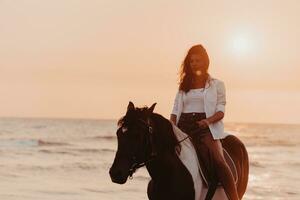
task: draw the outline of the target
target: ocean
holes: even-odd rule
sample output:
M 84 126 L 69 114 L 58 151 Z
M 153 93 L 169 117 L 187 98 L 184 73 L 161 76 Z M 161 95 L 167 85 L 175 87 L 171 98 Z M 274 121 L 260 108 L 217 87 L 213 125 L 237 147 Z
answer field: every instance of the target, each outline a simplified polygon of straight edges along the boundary
M 140 200 L 147 199 L 146 188 L 150 178 L 145 168 L 141 168 L 134 174 L 133 178 L 123 185 L 112 183 L 108 173 L 116 152 L 117 144 L 115 133 L 117 128 L 117 120 L 111 120 L 52 119 L 26 118 L 0 118 L 0 200 L 34 200 L 38 199 L 49 200 Z M 249 154 L 250 166 L 250 173 L 248 187 L 243 200 L 300 200 L 300 125 L 270 124 L 240 123 L 225 123 L 225 130 L 235 135 L 245 144 Z

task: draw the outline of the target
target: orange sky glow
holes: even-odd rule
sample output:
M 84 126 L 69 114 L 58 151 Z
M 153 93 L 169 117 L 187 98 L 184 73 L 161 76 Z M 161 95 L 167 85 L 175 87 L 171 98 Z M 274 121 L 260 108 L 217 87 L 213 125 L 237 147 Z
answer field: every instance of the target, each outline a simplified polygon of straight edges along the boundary
M 136 0 L 120 1 L 98 0 L 82 1 L 78 0 L 42 1 L 36 0 L 16 1 L 0 0 L 0 116 L 5 117 L 91 118 L 102 119 L 118 119 L 125 113 L 127 104 L 131 100 L 138 106 L 150 105 L 157 101 L 156 111 L 169 118 L 177 88 L 178 69 L 188 49 L 195 44 L 202 44 L 207 50 L 211 61 L 209 71 L 211 75 L 224 81 L 226 87 L 227 99 L 225 122 L 292 123 L 300 123 L 300 58 L 299 54 L 300 40 L 300 2 L 296 0 L 281 1 L 277 0 L 230 1 L 204 0 L 176 1 L 166 0 L 140 1 Z

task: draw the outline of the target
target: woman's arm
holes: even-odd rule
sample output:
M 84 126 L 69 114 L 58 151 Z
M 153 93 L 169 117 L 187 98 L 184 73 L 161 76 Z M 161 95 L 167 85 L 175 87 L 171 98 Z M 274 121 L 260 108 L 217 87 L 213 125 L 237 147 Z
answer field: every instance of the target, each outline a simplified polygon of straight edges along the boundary
M 216 122 L 222 119 L 223 119 L 224 115 L 225 114 L 221 111 L 216 112 L 213 116 L 212 116 L 205 119 L 201 120 L 197 122 L 198 124 L 201 128 L 205 128 L 209 126 L 208 125 Z
M 175 124 L 176 124 L 177 115 L 176 115 L 178 111 L 178 105 L 179 91 L 177 91 L 176 95 L 174 100 L 173 107 L 170 117 L 170 121 Z
M 212 116 L 205 119 L 207 120 L 209 124 L 214 123 L 224 118 L 224 113 L 221 111 L 216 112 L 213 116 Z
M 226 97 L 226 91 L 224 82 L 219 80 L 217 84 L 217 101 L 216 112 L 221 111 L 224 113 L 225 113 Z
M 225 109 L 226 101 L 226 91 L 224 82 L 219 80 L 217 84 L 217 98 L 216 113 L 212 116 L 198 122 L 199 126 L 204 128 L 208 126 L 209 124 L 214 123 L 224 118 Z

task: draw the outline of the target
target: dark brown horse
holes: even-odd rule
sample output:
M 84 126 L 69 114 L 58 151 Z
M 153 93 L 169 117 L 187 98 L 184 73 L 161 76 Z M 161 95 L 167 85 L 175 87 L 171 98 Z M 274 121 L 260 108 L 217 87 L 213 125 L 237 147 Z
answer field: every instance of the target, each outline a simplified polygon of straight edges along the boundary
M 148 108 L 135 108 L 133 103 L 129 102 L 127 109 L 126 115 L 120 119 L 118 123 L 119 127 L 117 131 L 118 147 L 113 164 L 109 171 L 112 181 L 119 184 L 124 184 L 127 180 L 139 167 L 146 166 L 152 180 L 149 182 L 147 191 L 149 199 L 154 200 L 163 200 L 167 199 L 178 200 L 188 200 L 203 199 L 206 195 L 207 190 L 203 190 L 204 186 L 201 180 L 201 188 L 195 188 L 195 180 L 183 161 L 179 158 L 184 150 L 184 144 L 179 142 L 175 134 L 171 122 L 162 116 L 153 112 L 155 104 Z M 249 169 L 248 156 L 246 149 L 242 142 L 235 137 L 231 135 L 222 140 L 223 147 L 230 155 L 236 166 L 238 175 L 238 179 L 237 186 L 240 200 L 244 194 L 247 186 Z M 221 194 L 223 190 L 217 189 L 216 193 L 213 198 L 215 200 L 224 199 L 224 195 Z M 200 191 L 201 195 L 195 195 Z

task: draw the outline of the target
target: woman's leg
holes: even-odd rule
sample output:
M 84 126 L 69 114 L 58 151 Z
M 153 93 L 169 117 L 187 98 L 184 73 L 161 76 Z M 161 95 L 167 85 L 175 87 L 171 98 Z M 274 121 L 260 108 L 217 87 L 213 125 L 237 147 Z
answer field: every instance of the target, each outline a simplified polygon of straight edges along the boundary
M 208 147 L 209 148 L 210 156 L 214 165 L 215 173 L 219 181 L 221 182 L 224 189 L 227 195 L 230 200 L 239 200 L 239 199 L 233 175 L 232 174 L 229 167 L 226 162 L 223 153 L 222 145 L 220 141 L 221 140 L 214 140 L 211 134 L 212 133 L 208 134 L 207 135 L 207 136 L 202 138 L 201 142 L 204 142 L 207 148 Z

